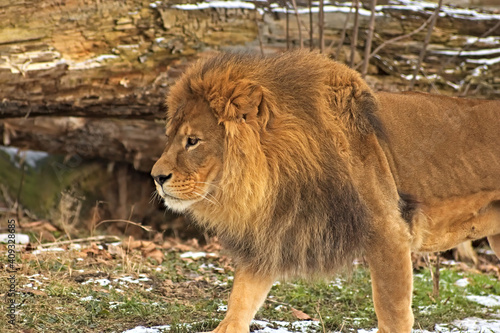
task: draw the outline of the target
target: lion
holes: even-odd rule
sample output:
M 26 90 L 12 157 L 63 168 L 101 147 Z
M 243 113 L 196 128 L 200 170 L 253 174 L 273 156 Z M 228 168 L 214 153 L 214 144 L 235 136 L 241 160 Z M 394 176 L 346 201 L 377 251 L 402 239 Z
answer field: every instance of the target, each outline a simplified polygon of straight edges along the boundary
M 234 260 L 236 270 L 226 315 L 213 333 L 249 333 L 249 324 L 277 279 L 327 277 L 351 265 L 355 257 L 364 256 L 369 266 L 379 332 L 411 332 L 414 320 L 411 308 L 412 296 L 412 269 L 411 252 L 443 251 L 467 240 L 487 237 L 495 253 L 500 255 L 500 102 L 456 98 L 413 92 L 401 93 L 373 92 L 357 72 L 320 54 L 307 51 L 294 51 L 276 55 L 225 53 L 201 60 L 188 69 L 171 89 L 167 98 L 166 148 L 151 171 L 158 192 L 167 207 L 178 212 L 190 214 L 199 225 L 215 233 Z

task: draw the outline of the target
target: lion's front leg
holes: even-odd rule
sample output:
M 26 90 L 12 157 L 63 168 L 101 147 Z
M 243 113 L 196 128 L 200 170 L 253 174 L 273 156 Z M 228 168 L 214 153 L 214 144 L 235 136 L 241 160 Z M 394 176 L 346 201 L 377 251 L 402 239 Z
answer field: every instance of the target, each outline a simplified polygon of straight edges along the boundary
M 378 321 L 379 333 L 410 333 L 412 329 L 414 319 L 411 308 L 413 283 L 412 278 L 412 268 L 410 244 L 409 238 L 407 233 L 402 231 L 393 230 L 378 236 L 370 250 L 367 254 L 367 258 L 370 268 L 372 283 L 373 300 Z
M 233 287 L 230 296 L 228 304 L 228 310 L 225 318 L 213 332 L 216 333 L 245 333 L 249 332 L 249 325 L 255 314 L 263 303 L 275 279 L 274 277 L 269 276 L 257 275 L 247 269 L 237 269 L 235 274 Z

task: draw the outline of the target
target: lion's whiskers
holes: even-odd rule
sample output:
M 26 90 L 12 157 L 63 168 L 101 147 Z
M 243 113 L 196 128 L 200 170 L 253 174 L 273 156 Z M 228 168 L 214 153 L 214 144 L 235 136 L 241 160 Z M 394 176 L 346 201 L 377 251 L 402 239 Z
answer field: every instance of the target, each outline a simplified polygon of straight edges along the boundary
M 206 200 L 211 203 L 215 205 L 220 205 L 220 204 L 216 198 L 212 195 L 210 193 L 206 193 L 205 195 L 196 191 L 191 192 Z M 213 199 L 214 200 L 208 199 L 206 195 L 210 195 Z
M 162 200 L 161 195 L 160 197 L 159 193 L 155 190 L 151 193 L 150 198 L 149 204 L 153 204 L 156 201 L 161 202 Z

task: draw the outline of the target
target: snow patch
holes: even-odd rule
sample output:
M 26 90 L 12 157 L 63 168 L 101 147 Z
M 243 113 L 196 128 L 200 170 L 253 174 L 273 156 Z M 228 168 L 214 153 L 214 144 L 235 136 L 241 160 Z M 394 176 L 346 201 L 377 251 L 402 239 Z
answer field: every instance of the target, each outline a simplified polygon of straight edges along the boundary
M 49 156 L 49 154 L 45 152 L 40 151 L 26 150 L 22 150 L 16 147 L 12 147 L 0 146 L 0 151 L 3 151 L 9 155 L 11 159 L 11 161 L 16 167 L 20 167 L 19 163 L 16 157 L 18 156 L 23 158 L 25 163 L 31 167 L 36 169 L 37 163 Z
M 467 299 L 487 307 L 500 307 L 500 296 L 496 295 L 483 296 L 469 295 L 471 296 L 466 296 Z
M 43 252 L 65 252 L 66 250 L 62 248 L 54 247 L 50 247 L 52 248 L 43 248 L 35 250 L 31 253 L 34 255 L 37 255 L 42 253 Z
M 198 252 L 186 252 L 182 254 L 181 253 L 180 258 L 187 258 L 191 259 L 196 260 L 200 258 L 211 257 L 216 257 L 218 256 L 214 253 Z
M 499 63 L 500 63 L 500 57 L 496 57 L 498 58 L 484 59 L 467 59 L 467 62 L 472 63 L 489 65 L 493 65 Z M 493 252 L 492 250 L 491 252 Z
M 150 328 L 147 328 L 143 326 L 139 326 L 123 332 L 124 333 L 160 333 L 165 330 L 168 331 L 170 330 L 170 326 L 168 325 L 164 325 L 166 326 L 158 326 Z
M 320 323 L 316 321 L 298 321 L 290 323 L 281 321 L 275 321 L 269 322 L 258 320 L 253 320 L 252 323 L 264 327 L 263 329 L 257 330 L 253 333 L 288 333 L 291 331 L 287 328 L 291 326 L 293 328 L 293 332 L 302 332 L 304 333 L 313 331 L 320 327 Z M 267 327 L 270 323 L 274 324 L 272 326 L 277 328 Z
M 14 233 L 14 240 L 16 244 L 28 244 L 30 241 L 28 236 L 29 235 L 16 233 L 15 235 Z M 11 234 L 0 234 L 0 243 L 8 243 L 8 242 L 13 239 L 9 237 Z
M 252 3 L 240 1 L 212 1 L 208 2 L 202 2 L 194 4 L 184 4 L 174 5 L 173 8 L 184 10 L 199 10 L 213 8 L 237 9 L 255 9 L 255 5 Z
M 474 333 L 484 333 L 488 332 L 495 333 L 500 333 L 500 319 L 483 319 L 472 317 L 461 320 L 457 320 L 449 324 L 436 324 L 434 331 L 416 329 L 411 332 L 416 333 L 459 333 L 463 332 Z M 304 333 L 309 332 L 321 332 L 321 324 L 316 321 L 297 321 L 292 323 L 280 321 L 275 321 L 253 320 L 252 323 L 264 328 L 252 332 L 255 333 L 285 333 L 300 332 Z M 156 326 L 149 328 L 142 326 L 135 327 L 121 333 L 153 333 L 170 332 L 170 325 Z M 359 329 L 356 333 L 377 333 L 377 328 L 371 329 Z M 189 329 L 191 325 L 185 323 L 184 327 Z M 288 327 L 292 327 L 291 331 Z
M 473 333 L 500 333 L 500 320 L 490 319 L 483 319 L 472 317 L 461 320 L 456 320 L 450 325 L 446 325 L 438 324 L 435 326 L 436 332 L 449 333 L 458 333 L 462 332 Z
M 82 282 L 82 285 L 86 285 L 91 283 L 95 284 L 99 284 L 101 286 L 108 286 L 111 282 L 110 280 L 106 279 L 97 279 L 95 280 L 91 278 L 91 279 L 88 280 L 84 282 Z
M 491 48 L 491 49 L 469 50 L 470 51 L 452 50 L 431 50 L 431 52 L 437 54 L 455 56 L 455 55 L 466 56 L 480 56 L 498 54 L 500 53 L 500 48 Z
M 469 282 L 468 278 L 463 278 L 458 280 L 453 284 L 459 287 L 465 287 L 471 283 Z

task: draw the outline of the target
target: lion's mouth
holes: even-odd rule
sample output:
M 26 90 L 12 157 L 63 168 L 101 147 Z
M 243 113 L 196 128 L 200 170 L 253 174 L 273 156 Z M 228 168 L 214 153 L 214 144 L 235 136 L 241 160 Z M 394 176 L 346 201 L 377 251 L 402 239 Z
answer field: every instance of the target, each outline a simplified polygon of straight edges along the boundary
M 162 187 L 161 189 L 161 193 L 159 193 L 162 198 L 167 199 L 181 201 L 189 201 L 196 200 L 196 198 L 187 197 L 185 198 L 180 197 L 165 191 Z
M 162 197 L 164 205 L 175 212 L 184 213 L 187 209 L 191 207 L 191 205 L 201 200 L 201 198 L 193 197 L 195 198 L 188 197 L 184 198 L 175 196 L 175 194 L 167 193 L 161 186 L 157 190 L 158 194 Z

